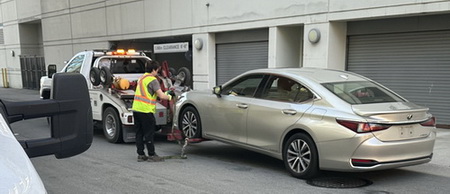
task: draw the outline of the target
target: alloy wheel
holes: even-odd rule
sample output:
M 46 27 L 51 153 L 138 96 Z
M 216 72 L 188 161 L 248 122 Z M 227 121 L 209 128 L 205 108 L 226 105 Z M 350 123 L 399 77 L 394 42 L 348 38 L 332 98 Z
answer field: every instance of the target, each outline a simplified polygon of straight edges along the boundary
M 186 137 L 190 138 L 195 136 L 197 132 L 198 124 L 196 116 L 193 112 L 189 111 L 188 111 L 183 115 L 182 122 L 182 130 Z
M 302 173 L 306 171 L 310 165 L 312 156 L 311 154 L 311 150 L 309 146 L 304 140 L 300 139 L 295 139 L 297 140 L 292 141 L 287 151 L 287 161 L 291 170 L 297 173 Z

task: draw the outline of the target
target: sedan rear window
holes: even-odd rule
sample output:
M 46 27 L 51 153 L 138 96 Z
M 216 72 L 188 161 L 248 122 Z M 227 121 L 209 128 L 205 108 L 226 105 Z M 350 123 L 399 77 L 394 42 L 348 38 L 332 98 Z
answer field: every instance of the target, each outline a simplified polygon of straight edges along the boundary
M 372 82 L 368 81 L 359 81 L 355 82 L 345 82 L 323 83 L 322 85 L 337 96 L 350 104 L 366 104 L 374 103 L 397 102 L 404 102 L 404 100 L 395 94 Z

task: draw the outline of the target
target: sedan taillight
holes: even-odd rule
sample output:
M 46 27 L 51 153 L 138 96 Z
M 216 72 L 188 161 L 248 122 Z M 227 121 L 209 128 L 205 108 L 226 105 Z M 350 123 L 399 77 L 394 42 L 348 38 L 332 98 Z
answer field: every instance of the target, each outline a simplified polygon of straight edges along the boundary
M 352 121 L 336 119 L 337 122 L 341 125 L 357 133 L 365 133 L 387 129 L 392 125 L 380 124 L 363 122 Z
M 436 122 L 435 117 L 431 117 L 431 118 L 419 124 L 423 125 L 421 126 L 431 127 L 435 127 Z

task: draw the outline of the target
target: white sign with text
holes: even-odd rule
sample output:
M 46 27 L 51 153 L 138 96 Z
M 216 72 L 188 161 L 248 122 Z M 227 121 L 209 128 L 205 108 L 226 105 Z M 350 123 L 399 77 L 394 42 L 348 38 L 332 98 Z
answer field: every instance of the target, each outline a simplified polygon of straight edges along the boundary
M 154 44 L 154 53 L 172 53 L 181 52 L 185 52 L 189 50 L 189 42 L 181 42 L 179 43 L 158 44 Z

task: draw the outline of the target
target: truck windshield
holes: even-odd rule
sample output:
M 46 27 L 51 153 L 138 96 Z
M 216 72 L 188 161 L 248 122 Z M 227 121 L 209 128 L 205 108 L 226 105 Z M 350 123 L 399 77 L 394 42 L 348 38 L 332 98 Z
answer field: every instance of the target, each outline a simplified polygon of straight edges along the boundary
M 145 65 L 146 59 L 140 58 L 136 58 L 132 59 L 128 58 L 102 58 L 99 63 L 99 67 L 102 66 L 109 66 L 110 69 L 113 74 L 135 73 L 145 73 Z
M 367 104 L 374 103 L 397 102 L 405 102 L 402 98 L 378 85 L 369 81 L 359 81 L 355 82 L 341 82 L 327 83 L 321 84 L 326 88 L 340 98 L 350 104 Z

